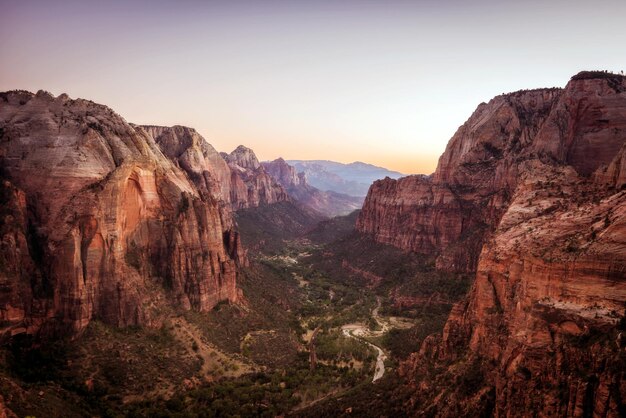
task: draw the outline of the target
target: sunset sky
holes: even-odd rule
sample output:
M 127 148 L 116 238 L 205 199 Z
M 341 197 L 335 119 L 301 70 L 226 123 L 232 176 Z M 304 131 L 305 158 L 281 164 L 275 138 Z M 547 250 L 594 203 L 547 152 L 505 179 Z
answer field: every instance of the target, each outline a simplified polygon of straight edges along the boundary
M 108 105 L 132 123 L 168 125 L 180 124 L 194 127 L 219 151 L 230 151 L 241 143 L 255 150 L 260 159 L 326 159 L 344 162 L 363 161 L 407 173 L 431 173 L 449 138 L 479 104 L 501 93 L 527 88 L 564 86 L 570 76 L 584 69 L 626 70 L 626 1 L 460 1 L 450 0 L 412 1 L 57 1 L 0 0 L 0 89 L 48 90 L 56 95 L 66 93 Z

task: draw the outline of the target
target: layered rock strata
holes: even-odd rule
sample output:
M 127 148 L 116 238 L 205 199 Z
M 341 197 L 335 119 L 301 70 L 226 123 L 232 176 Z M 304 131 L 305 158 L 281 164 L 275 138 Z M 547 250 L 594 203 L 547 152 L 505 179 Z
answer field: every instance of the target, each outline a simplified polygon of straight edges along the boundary
M 623 164 L 626 139 L 626 77 L 603 73 L 582 73 L 572 78 L 564 89 L 520 92 L 498 97 L 480 107 L 452 138 L 433 176 L 379 181 L 370 190 L 358 228 L 381 240 L 408 250 L 438 255 L 439 268 L 476 270 L 475 281 L 466 300 L 454 306 L 442 335 L 427 338 L 420 349 L 401 369 L 416 392 L 411 405 L 419 413 L 441 416 L 473 416 L 480 413 L 496 416 L 582 416 L 615 417 L 624 415 L 626 394 L 625 315 L 626 297 L 626 195 Z M 465 245 L 466 259 L 459 259 L 456 246 L 471 237 L 473 245 Z
M 282 202 L 291 200 L 289 196 L 285 190 L 273 177 L 268 174 L 260 163 L 252 150 L 244 146 L 239 146 L 234 151 L 229 154 L 222 153 L 222 157 L 226 160 L 231 170 L 231 204 L 235 210 Z
M 150 324 L 157 320 L 160 303 L 173 303 L 185 309 L 209 310 L 221 300 L 237 301 L 237 261 L 241 256 L 239 241 L 230 216 L 219 203 L 223 192 L 217 181 L 195 182 L 167 158 L 153 138 L 158 132 L 129 125 L 109 108 L 84 100 L 72 100 L 65 95 L 55 97 L 40 90 L 36 95 L 18 90 L 0 94 L 0 151 L 2 174 L 3 215 L 0 227 L 2 251 L 0 309 L 2 338 L 18 334 L 43 335 L 76 335 L 94 318 L 117 326 Z M 170 156 L 178 152 L 179 138 L 168 143 L 162 138 L 162 147 Z M 181 166 L 193 173 L 196 154 L 180 157 Z M 179 134 L 194 142 L 194 134 L 180 130 Z M 217 180 L 220 174 L 217 168 L 214 174 Z
M 263 162 L 262 165 L 266 172 L 276 180 L 287 192 L 292 197 L 304 207 L 329 217 L 344 215 L 361 208 L 362 198 L 351 196 L 330 191 L 324 192 L 308 184 L 305 174 L 303 172 L 297 173 L 295 168 L 287 163 L 281 158 L 268 162 Z
M 430 176 L 413 176 L 396 180 L 386 179 L 375 182 L 369 191 L 357 224 L 357 230 L 371 235 L 378 241 L 411 251 L 438 256 L 437 267 L 448 270 L 475 271 L 484 239 L 494 231 L 508 207 L 518 184 L 523 162 L 535 159 L 551 164 L 571 166 L 580 176 L 587 177 L 598 171 L 608 181 L 623 181 L 623 162 L 612 160 L 623 146 L 626 127 L 623 78 L 595 78 L 591 77 L 572 80 L 565 89 L 546 89 L 523 91 L 500 96 L 480 105 L 466 123 L 461 126 L 449 142 L 434 174 Z

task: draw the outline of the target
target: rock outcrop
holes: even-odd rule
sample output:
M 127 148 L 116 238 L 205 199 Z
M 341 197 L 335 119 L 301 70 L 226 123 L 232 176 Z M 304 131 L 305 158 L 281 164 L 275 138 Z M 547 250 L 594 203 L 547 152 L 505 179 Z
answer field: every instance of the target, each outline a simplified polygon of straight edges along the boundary
M 284 159 L 280 158 L 270 162 L 263 162 L 262 165 L 266 172 L 271 176 L 286 190 L 288 194 L 305 207 L 329 217 L 345 215 L 356 210 L 360 209 L 362 202 L 361 198 L 333 192 L 332 191 L 324 192 L 308 184 L 305 174 L 303 172 L 297 173 L 294 167 L 286 163 Z
M 565 89 L 541 89 L 502 95 L 480 105 L 466 123 L 461 126 L 449 142 L 434 174 L 430 176 L 413 176 L 397 180 L 386 179 L 373 183 L 357 223 L 357 230 L 372 235 L 376 240 L 410 251 L 437 256 L 437 267 L 447 270 L 475 271 L 482 245 L 488 234 L 494 231 L 508 207 L 522 173 L 521 168 L 525 161 L 536 159 L 548 164 L 569 165 L 581 176 L 588 177 L 599 170 L 607 181 L 619 182 L 623 177 L 621 160 L 611 163 L 624 144 L 626 107 L 623 98 L 623 80 L 617 76 L 610 78 L 593 78 L 573 79 Z
M 355 162 L 347 164 L 325 160 L 288 160 L 287 163 L 295 167 L 296 171 L 305 173 L 308 183 L 313 186 L 322 191 L 331 192 L 364 198 L 367 193 L 370 186 L 374 181 L 388 177 L 396 179 L 404 176 L 403 174 L 383 168 L 361 162 Z
M 308 185 L 304 172 L 298 173 L 295 168 L 287 163 L 281 157 L 275 160 L 270 162 L 263 162 L 262 165 L 267 173 L 273 177 L 280 184 L 287 189 L 299 187 L 303 187 Z
M 221 154 L 228 164 L 231 170 L 231 180 L 230 185 L 231 203 L 234 210 L 261 206 L 291 200 L 283 187 L 273 178 L 269 175 L 261 165 L 253 151 L 246 147 L 241 145 L 229 154 L 223 153 Z
M 411 251 L 436 255 L 438 268 L 475 270 L 477 276 L 467 299 L 453 308 L 442 335 L 427 338 L 420 349 L 401 369 L 415 391 L 411 406 L 421 413 L 440 416 L 473 416 L 483 414 L 499 416 L 580 416 L 617 417 L 624 413 L 626 394 L 625 320 L 626 288 L 626 195 L 623 164 L 626 139 L 626 77 L 603 73 L 582 73 L 574 77 L 563 90 L 534 90 L 499 96 L 479 108 L 450 141 L 433 176 L 380 181 L 372 186 L 357 227 L 378 239 Z M 465 246 L 466 258 L 459 257 L 459 243 Z
M 229 203 L 231 194 L 231 170 L 220 154 L 200 135 L 192 128 L 181 126 L 168 127 L 158 126 L 141 126 L 141 128 L 149 134 L 159 146 L 164 154 L 175 164 L 185 171 L 196 187 L 206 196 L 215 196 L 224 202 Z
M 159 309 L 164 303 L 205 311 L 223 300 L 237 301 L 237 262 L 242 258 L 238 236 L 229 213 L 220 202 L 223 190 L 218 183 L 222 174 L 217 167 L 211 175 L 195 181 L 163 154 L 153 136 L 161 137 L 160 145 L 171 159 L 175 156 L 187 173 L 195 173 L 199 157 L 216 160 L 193 131 L 173 127 L 168 141 L 156 128 L 146 130 L 130 125 L 110 109 L 86 100 L 71 100 L 65 95 L 56 97 L 41 91 L 36 94 L 20 91 L 0 93 L 0 153 L 2 172 L 1 266 L 0 335 L 5 339 L 15 334 L 46 335 L 77 335 L 94 318 L 119 326 L 142 324 L 149 325 L 159 320 Z M 186 141 L 193 145 L 185 150 L 177 147 Z

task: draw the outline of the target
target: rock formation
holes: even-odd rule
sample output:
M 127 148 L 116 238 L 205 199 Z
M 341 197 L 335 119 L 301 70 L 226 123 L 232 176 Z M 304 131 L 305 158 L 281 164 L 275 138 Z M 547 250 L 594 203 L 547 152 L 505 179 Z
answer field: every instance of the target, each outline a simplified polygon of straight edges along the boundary
M 141 126 L 155 141 L 168 158 L 186 172 L 188 176 L 200 191 L 207 196 L 214 196 L 226 203 L 230 202 L 231 190 L 231 170 L 220 154 L 200 135 L 192 128 L 180 126 L 169 127 L 157 126 Z
M 286 162 L 295 167 L 296 171 L 305 173 L 309 184 L 322 191 L 331 192 L 364 198 L 367 193 L 370 186 L 374 181 L 387 177 L 396 179 L 404 176 L 403 174 L 380 167 L 360 162 L 355 162 L 347 164 L 332 161 L 322 160 L 290 160 Z
M 171 159 L 175 154 L 186 173 L 195 173 L 200 158 L 217 160 L 190 129 L 172 128 L 168 142 L 157 128 L 147 130 L 129 125 L 109 108 L 84 100 L 71 100 L 65 94 L 55 98 L 42 90 L 35 95 L 20 90 L 0 94 L 0 154 L 2 170 L 1 192 L 3 199 L 0 227 L 1 252 L 0 281 L 3 290 L 0 299 L 1 337 L 6 338 L 14 334 L 46 335 L 76 335 L 94 318 L 119 326 L 158 322 L 159 307 L 164 303 L 206 311 L 222 300 L 237 301 L 237 261 L 242 260 L 239 240 L 229 213 L 220 202 L 223 190 L 217 183 L 223 174 L 218 162 L 210 176 L 190 182 L 188 175 L 166 157 L 152 137 L 161 136 L 161 145 Z M 195 145 L 185 150 L 176 146 L 186 141 Z
M 281 158 L 268 162 L 263 162 L 262 165 L 266 172 L 274 178 L 287 192 L 291 196 L 301 204 L 307 208 L 324 215 L 330 217 L 341 215 L 345 215 L 353 211 L 360 209 L 362 202 L 361 198 L 333 192 L 332 191 L 324 192 L 308 184 L 306 177 L 304 173 L 297 173 L 295 168 L 287 163 Z
M 419 351 L 401 369 L 415 390 L 412 407 L 424 414 L 442 416 L 474 416 L 483 413 L 498 416 L 581 416 L 616 417 L 624 413 L 626 394 L 624 343 L 626 288 L 626 191 L 623 187 L 626 134 L 626 77 L 603 73 L 582 73 L 572 78 L 565 88 L 524 91 L 496 97 L 487 104 L 482 103 L 450 141 L 433 175 L 378 181 L 371 188 L 356 226 L 376 239 L 407 250 L 437 257 L 437 267 L 448 270 L 476 271 L 476 278 L 467 300 L 453 307 L 442 336 L 428 337 Z
M 302 186 L 306 186 L 308 185 L 305 174 L 303 172 L 297 173 L 295 168 L 287 163 L 281 157 L 271 162 L 263 162 L 262 164 L 266 172 L 272 176 L 277 182 L 287 189 Z
M 270 204 L 289 200 L 289 196 L 281 185 L 265 171 L 252 150 L 244 146 L 238 146 L 231 154 L 222 153 L 222 157 L 226 160 L 231 170 L 231 201 L 232 205 L 235 210 Z
M 385 179 L 374 183 L 369 192 L 357 224 L 357 230 L 373 235 L 376 240 L 407 250 L 438 256 L 437 267 L 448 270 L 475 271 L 485 235 L 494 230 L 509 205 L 519 180 L 523 161 L 537 159 L 546 163 L 571 165 L 581 176 L 588 176 L 600 169 L 604 176 L 620 177 L 621 161 L 607 168 L 624 143 L 624 120 L 623 81 L 615 82 L 605 78 L 574 79 L 563 89 L 543 89 L 519 92 L 498 96 L 486 104 L 481 104 L 466 123 L 460 127 L 448 144 L 433 176 L 413 176 L 397 180 Z

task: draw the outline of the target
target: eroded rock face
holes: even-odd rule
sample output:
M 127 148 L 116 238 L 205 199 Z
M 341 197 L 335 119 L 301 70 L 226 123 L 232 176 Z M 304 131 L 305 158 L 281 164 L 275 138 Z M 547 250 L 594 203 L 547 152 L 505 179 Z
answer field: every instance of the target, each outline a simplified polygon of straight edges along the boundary
M 0 280 L 6 290 L 0 297 L 1 335 L 6 337 L 16 333 L 67 335 L 79 333 L 94 317 L 117 326 L 141 324 L 149 325 L 159 320 L 158 312 L 163 303 L 173 303 L 188 309 L 209 310 L 221 300 L 237 301 L 236 278 L 240 247 L 231 217 L 220 204 L 222 189 L 209 181 L 192 183 L 187 175 L 165 156 L 152 137 L 158 133 L 131 126 L 107 107 L 83 100 L 71 100 L 65 94 L 56 98 L 46 93 L 10 92 L 0 94 L 1 155 L 3 172 L 3 193 L 8 199 L 2 210 L 10 212 L 3 220 L 2 237 L 3 259 Z M 211 159 L 210 152 L 198 145 L 199 152 L 178 156 L 182 166 L 192 171 L 198 155 Z M 179 138 L 194 142 L 194 134 L 174 128 Z M 176 141 L 167 142 L 162 148 L 174 156 Z
M 324 192 L 308 184 L 304 173 L 297 173 L 295 167 L 288 164 L 281 158 L 268 162 L 263 162 L 262 165 L 266 172 L 275 179 L 286 190 L 288 194 L 305 207 L 317 213 L 330 217 L 341 215 L 345 215 L 360 208 L 362 203 L 362 198 L 331 192 L 332 191 Z
M 473 416 L 480 412 L 498 416 L 580 416 L 617 417 L 624 412 L 626 366 L 623 317 L 626 300 L 626 195 L 623 164 L 626 139 L 626 79 L 616 75 L 574 77 L 563 91 L 556 90 L 516 93 L 511 101 L 503 95 L 480 107 L 451 140 L 432 178 L 418 178 L 374 185 L 368 197 L 370 214 L 360 220 L 361 226 L 382 239 L 397 239 L 389 232 L 405 219 L 418 219 L 411 232 L 418 237 L 397 242 L 409 250 L 439 253 L 439 265 L 446 268 L 447 241 L 471 232 L 463 229 L 468 220 L 446 205 L 472 200 L 469 218 L 486 223 L 477 248 L 476 278 L 467 300 L 454 307 L 441 336 L 427 337 L 418 353 L 402 366 L 402 373 L 416 389 L 412 408 L 440 416 Z M 437 227 L 436 234 L 425 227 L 429 222 Z M 451 219 L 447 225 L 435 215 Z M 423 240 L 435 245 L 425 247 Z M 444 380 L 456 385 L 446 387 Z
M 279 183 L 285 188 L 289 188 L 307 185 L 306 177 L 304 173 L 297 173 L 295 168 L 287 163 L 281 157 L 271 162 L 263 162 L 262 164 L 266 172 L 272 176 Z
M 192 128 L 180 126 L 169 127 L 157 126 L 141 126 L 141 128 L 151 135 L 167 157 L 185 171 L 200 192 L 208 196 L 214 196 L 227 203 L 229 202 L 231 189 L 231 173 L 228 165 L 217 151 L 200 135 Z
M 226 160 L 231 170 L 231 203 L 234 210 L 256 207 L 291 200 L 283 187 L 271 176 L 263 168 L 252 150 L 243 146 L 239 146 L 234 151 L 229 154 L 222 153 L 222 157 Z
M 420 352 L 404 365 L 404 374 L 418 386 L 414 377 L 421 374 L 426 364 L 455 364 L 449 370 L 452 376 L 464 374 L 457 370 L 473 358 L 480 359 L 482 377 L 476 391 L 491 394 L 480 399 L 454 392 L 436 397 L 442 392 L 431 387 L 432 392 L 422 400 L 435 401 L 433 407 L 443 416 L 470 415 L 477 404 L 489 405 L 488 409 L 496 416 L 526 416 L 538 413 L 543 416 L 620 416 L 626 398 L 624 344 L 620 320 L 623 316 L 626 299 L 626 192 L 600 186 L 592 180 L 582 177 L 570 166 L 550 166 L 535 160 L 528 162 L 510 205 L 496 230 L 483 246 L 474 283 L 467 300 L 454 307 L 438 342 L 426 341 Z
M 500 96 L 480 105 L 466 123 L 460 127 L 448 144 L 434 174 L 430 177 L 414 176 L 397 180 L 386 179 L 373 183 L 357 223 L 357 229 L 373 236 L 376 240 L 407 250 L 430 255 L 438 254 L 437 267 L 445 270 L 474 271 L 485 237 L 495 229 L 509 205 L 521 175 L 520 165 L 534 158 L 549 164 L 570 165 L 581 176 L 588 177 L 600 170 L 606 181 L 623 184 L 623 163 L 615 158 L 624 144 L 626 113 L 624 97 L 624 79 L 617 76 L 612 80 L 604 78 L 577 79 L 570 81 L 565 89 L 544 89 L 518 92 Z

